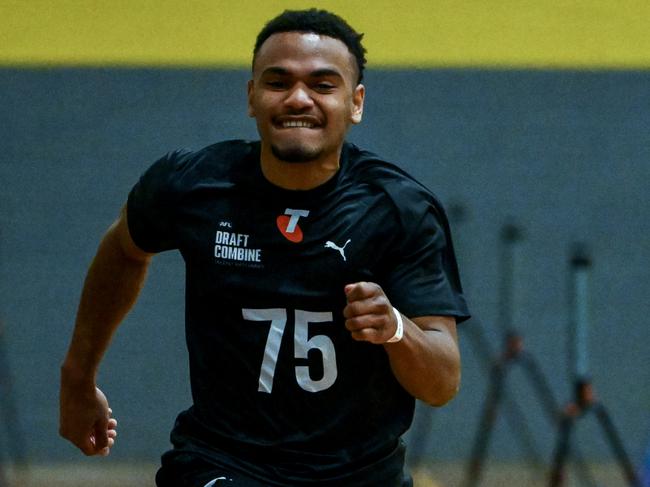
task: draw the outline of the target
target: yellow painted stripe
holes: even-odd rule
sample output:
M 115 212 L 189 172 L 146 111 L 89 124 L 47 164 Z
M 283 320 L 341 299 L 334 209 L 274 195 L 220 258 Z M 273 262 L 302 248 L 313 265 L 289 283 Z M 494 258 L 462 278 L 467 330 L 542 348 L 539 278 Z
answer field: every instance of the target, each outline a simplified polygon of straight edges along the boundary
M 650 0 L 527 0 L 429 0 L 325 0 L 321 1 L 225 0 L 0 0 L 0 65 L 28 66 L 35 65 L 200 66 L 248 66 L 255 36 L 267 20 L 286 8 L 305 8 L 315 5 L 337 12 L 364 34 L 370 67 L 453 67 L 464 66 L 491 67 L 612 68 L 650 68 Z

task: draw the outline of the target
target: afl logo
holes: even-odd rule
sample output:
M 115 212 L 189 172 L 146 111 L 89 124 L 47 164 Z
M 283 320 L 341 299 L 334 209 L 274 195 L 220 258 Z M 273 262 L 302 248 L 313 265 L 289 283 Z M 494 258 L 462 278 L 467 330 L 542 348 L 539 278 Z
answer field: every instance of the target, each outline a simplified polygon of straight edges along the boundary
M 303 232 L 298 224 L 298 220 L 302 217 L 306 217 L 310 214 L 308 210 L 293 209 L 287 208 L 283 215 L 279 215 L 276 220 L 277 227 L 282 235 L 291 242 L 298 243 L 303 240 Z

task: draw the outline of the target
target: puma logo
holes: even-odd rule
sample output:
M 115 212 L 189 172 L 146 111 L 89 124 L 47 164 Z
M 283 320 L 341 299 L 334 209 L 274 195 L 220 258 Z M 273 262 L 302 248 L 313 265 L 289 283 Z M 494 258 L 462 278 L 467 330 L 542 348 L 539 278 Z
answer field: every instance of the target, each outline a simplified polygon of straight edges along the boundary
M 341 255 L 344 261 L 346 261 L 346 257 L 344 251 L 344 250 L 348 243 L 350 243 L 351 239 L 348 239 L 342 247 L 340 247 L 333 242 L 331 241 L 327 241 L 324 246 L 326 248 L 330 248 L 338 251 Z

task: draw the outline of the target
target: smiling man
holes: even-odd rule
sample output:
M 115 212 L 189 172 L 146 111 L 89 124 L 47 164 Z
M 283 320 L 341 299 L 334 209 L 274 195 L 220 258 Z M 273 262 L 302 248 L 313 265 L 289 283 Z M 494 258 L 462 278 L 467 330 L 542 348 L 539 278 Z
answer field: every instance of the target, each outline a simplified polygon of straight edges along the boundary
M 362 82 L 365 59 L 360 35 L 339 17 L 326 10 L 288 11 L 270 21 L 258 35 L 248 89 L 249 115 L 256 120 L 261 141 L 224 141 L 195 152 L 175 150 L 153 164 L 134 187 L 120 216 L 108 230 L 88 271 L 70 347 L 62 367 L 60 432 L 87 455 L 108 454 L 115 441 L 117 423 L 96 381 L 98 366 L 117 327 L 136 300 L 153 254 L 178 248 L 186 263 L 186 331 L 194 405 L 179 415 L 171 435 L 173 449 L 165 453 L 155 481 L 159 487 L 232 485 L 249 487 L 311 485 L 401 487 L 413 484 L 404 469 L 403 435 L 412 422 L 415 397 L 435 406 L 446 404 L 458 390 L 461 370 L 455 323 L 468 318 L 444 210 L 432 194 L 397 167 L 344 141 L 350 126 L 361 122 L 365 93 Z
M 249 112 L 256 120 L 262 143 L 262 170 L 278 172 L 290 181 L 295 178 L 294 174 L 313 174 L 328 179 L 338 170 L 342 145 L 349 126 L 361 122 L 365 89 L 359 81 L 360 72 L 354 57 L 341 40 L 308 32 L 285 32 L 274 34 L 257 47 L 253 65 L 253 79 L 248 83 Z M 287 176 L 283 165 L 287 162 L 304 163 L 290 169 L 291 173 Z M 309 189 L 310 183 L 305 183 L 307 187 L 295 189 Z

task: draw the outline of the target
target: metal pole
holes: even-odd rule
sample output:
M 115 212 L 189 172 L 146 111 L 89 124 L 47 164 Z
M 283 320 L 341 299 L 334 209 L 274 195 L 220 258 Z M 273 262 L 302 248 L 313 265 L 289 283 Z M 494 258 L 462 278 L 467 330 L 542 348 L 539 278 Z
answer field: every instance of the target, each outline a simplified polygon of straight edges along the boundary
M 500 278 L 498 300 L 498 322 L 501 327 L 506 339 L 515 332 L 515 310 L 519 302 L 515 275 L 516 269 L 520 268 L 523 236 L 522 230 L 514 224 L 506 224 L 502 229 L 501 234 L 500 257 Z
M 587 254 L 586 248 L 581 245 L 576 248 L 571 259 L 572 281 L 572 321 L 570 329 L 570 345 L 569 358 L 571 369 L 571 375 L 574 379 L 583 380 L 587 378 L 589 366 L 588 354 L 589 318 L 589 289 L 591 265 L 591 261 Z

